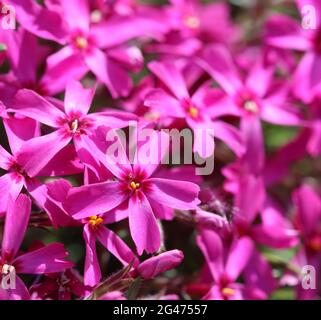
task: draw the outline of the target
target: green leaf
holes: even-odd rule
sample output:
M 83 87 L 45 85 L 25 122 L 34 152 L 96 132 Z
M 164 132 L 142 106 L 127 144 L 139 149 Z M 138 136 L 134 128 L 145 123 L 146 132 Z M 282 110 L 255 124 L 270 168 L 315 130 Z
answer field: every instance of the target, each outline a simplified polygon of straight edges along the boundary
M 264 247 L 262 253 L 264 256 L 270 263 L 284 266 L 296 273 L 300 273 L 300 270 L 294 265 L 290 262 L 296 253 L 296 248 L 289 249 L 283 250 L 272 250 L 274 249 Z
M 298 128 L 294 127 L 286 127 L 269 124 L 265 123 L 263 127 L 264 127 L 265 140 L 268 148 L 273 149 L 281 147 L 290 142 L 296 135 L 298 131 Z
M 273 293 L 271 297 L 272 300 L 295 300 L 295 293 L 293 289 L 291 288 L 282 288 Z
M 5 44 L 1 43 L 0 44 L 0 52 L 8 50 L 7 49 L 7 48 Z
M 139 277 L 137 278 L 136 278 L 128 290 L 127 294 L 126 295 L 128 300 L 136 300 L 138 296 L 139 291 L 142 283 L 142 279 Z

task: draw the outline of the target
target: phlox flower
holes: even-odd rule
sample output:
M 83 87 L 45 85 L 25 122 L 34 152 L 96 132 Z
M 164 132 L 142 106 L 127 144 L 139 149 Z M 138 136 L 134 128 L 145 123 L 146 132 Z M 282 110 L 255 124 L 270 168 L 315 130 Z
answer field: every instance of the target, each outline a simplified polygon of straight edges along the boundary
M 37 73 L 40 66 L 44 63 L 47 56 L 50 52 L 50 47 L 38 44 L 36 36 L 21 28 L 17 30 L 0 30 L 0 41 L 6 45 L 6 53 L 10 66 L 10 72 L 1 76 L 0 98 L 8 108 L 11 107 L 12 100 L 17 91 L 24 88 L 33 90 L 49 99 L 55 100 L 52 96 L 64 90 L 68 82 L 74 79 L 81 77 L 83 73 L 78 74 L 78 69 L 72 67 L 71 63 L 62 64 L 50 69 L 46 68 L 38 79 Z
M 44 176 L 50 176 L 80 173 L 84 167 L 80 164 L 73 146 L 67 146 L 57 153 L 39 173 L 35 177 L 31 178 L 23 168 L 23 163 L 20 152 L 23 145 L 28 141 L 40 135 L 39 125 L 35 120 L 21 116 L 13 116 L 5 115 L 3 122 L 11 151 L 11 154 L 0 145 L 0 168 L 5 172 L 0 178 L 0 214 L 3 214 L 7 208 L 9 198 L 16 199 L 24 186 L 33 197 L 37 198 L 38 203 L 41 207 L 41 200 L 38 196 L 38 192 L 39 188 L 44 189 L 43 185 L 37 178 Z
M 197 243 L 201 250 L 205 258 L 211 277 L 213 284 L 209 285 L 209 291 L 202 299 L 215 300 L 232 300 L 255 299 L 261 299 L 267 296 L 258 288 L 239 283 L 237 283 L 237 279 L 244 270 L 248 263 L 253 251 L 253 243 L 249 239 L 245 237 L 232 243 L 230 247 L 225 248 L 221 239 L 213 230 L 207 229 L 201 229 L 197 239 Z
M 162 273 L 175 268 L 180 265 L 183 259 L 184 259 L 184 255 L 182 251 L 178 250 L 170 250 L 148 259 L 138 265 L 132 273 L 132 276 L 139 276 L 145 279 L 151 279 L 157 276 Z
M 91 216 L 96 216 L 114 209 L 124 213 L 124 216 L 128 216 L 131 235 L 136 245 L 138 254 L 141 255 L 145 249 L 147 253 L 152 253 L 160 249 L 161 237 L 155 216 L 163 216 L 163 206 L 171 208 L 184 210 L 195 209 L 199 202 L 198 197 L 199 188 L 195 183 L 179 180 L 174 180 L 163 178 L 153 177 L 154 174 L 163 155 L 159 155 L 158 164 L 145 164 L 139 163 L 139 157 L 137 162 L 133 164 L 130 163 L 124 148 L 121 145 L 118 151 L 119 163 L 115 163 L 104 147 L 103 154 L 106 160 L 102 163 L 105 170 L 111 172 L 113 176 L 103 182 L 86 185 L 72 189 L 68 194 L 67 200 L 64 205 L 65 210 L 76 219 L 87 218 Z M 158 135 L 155 131 L 152 139 L 157 139 Z
M 167 7 L 168 20 L 173 30 L 179 30 L 183 38 L 194 37 L 202 40 L 205 42 L 219 42 L 221 43 L 230 42 L 237 37 L 237 30 L 230 20 L 230 14 L 229 7 L 222 2 L 220 3 L 210 3 L 202 6 L 198 0 L 172 0 L 170 6 Z M 213 21 L 217 21 L 215 25 L 213 25 Z
M 216 108 L 213 108 L 213 114 L 220 115 L 230 115 L 240 117 L 241 121 L 240 126 L 246 145 L 250 140 L 251 147 L 247 149 L 247 156 L 252 158 L 251 161 L 253 167 L 262 167 L 264 162 L 263 136 L 261 120 L 279 125 L 292 126 L 298 126 L 302 124 L 302 116 L 299 111 L 292 106 L 287 100 L 288 90 L 288 86 L 283 83 L 275 82 L 273 77 L 274 73 L 274 66 L 265 66 L 263 59 L 259 59 L 248 72 L 244 80 L 235 64 L 229 51 L 222 46 L 217 45 L 207 48 L 199 62 L 201 66 L 205 69 L 222 88 L 226 94 L 216 101 Z
M 0 266 L 3 276 L 3 270 L 16 273 L 16 284 L 15 289 L 8 289 L 8 294 L 11 299 L 29 299 L 29 294 L 28 290 L 21 279 L 19 278 L 18 274 L 40 274 L 61 272 L 73 266 L 73 263 L 64 260 L 68 254 L 65 250 L 63 245 L 59 243 L 54 243 L 24 254 L 18 254 L 19 248 L 24 237 L 27 227 L 31 210 L 31 201 L 26 195 L 20 195 L 16 201 L 11 201 L 8 207 L 6 217 L 1 251 Z
M 118 220 L 107 214 L 100 214 L 78 219 L 72 224 L 71 220 L 68 225 L 83 226 L 83 237 L 85 242 L 86 250 L 84 273 L 84 284 L 87 286 L 93 287 L 98 284 L 102 277 L 96 250 L 96 241 L 98 241 L 125 266 L 131 263 L 135 266 L 137 265 L 138 261 L 135 255 L 125 243 L 117 234 L 106 228 L 106 224 L 114 223 Z M 63 205 L 69 192 L 72 188 L 71 184 L 65 180 L 58 180 L 54 182 L 47 184 L 48 192 L 48 197 L 64 212 Z M 57 216 L 58 220 L 57 221 L 58 224 L 64 223 L 64 221 L 60 221 L 61 217 L 61 214 Z
M 234 205 L 237 211 L 233 219 L 234 233 L 239 236 L 247 236 L 252 239 L 255 243 L 259 243 L 266 246 L 273 247 L 278 249 L 295 247 L 298 243 L 298 234 L 291 224 L 287 220 L 282 212 L 283 211 L 280 207 L 266 191 L 266 183 L 264 176 L 265 165 L 257 171 L 258 168 L 251 166 L 254 152 L 250 154 L 246 151 L 245 155 L 234 163 L 222 169 L 222 173 L 226 179 L 224 183 L 224 189 L 234 195 Z M 255 222 L 259 216 L 261 220 L 261 225 Z M 250 148 L 251 141 L 248 141 L 247 148 Z
M 62 74 L 64 73 L 63 66 L 79 70 L 71 72 L 80 77 L 90 70 L 96 75 L 97 79 L 105 84 L 114 98 L 121 96 L 127 96 L 133 85 L 132 80 L 127 70 L 139 70 L 143 62 L 142 54 L 137 47 L 124 45 L 128 40 L 147 35 L 159 37 L 163 32 L 163 25 L 154 20 L 141 16 L 126 18 L 114 16 L 97 24 L 91 24 L 89 0 L 79 0 L 61 1 L 51 10 L 40 6 L 31 0 L 11 1 L 16 7 L 18 19 L 24 27 L 39 36 L 57 41 L 65 45 L 61 50 L 55 53 L 47 59 L 48 69 L 60 69 Z M 47 13 L 56 23 L 58 30 L 53 30 L 51 20 L 45 21 L 32 19 L 31 12 Z
M 303 185 L 293 192 L 293 199 L 295 206 L 295 222 L 300 232 L 308 260 L 311 260 L 311 264 L 320 267 L 320 263 L 316 261 L 320 261 L 321 251 L 321 199 L 319 195 L 313 188 L 308 185 Z
M 185 58 L 190 62 L 194 64 L 195 56 L 205 48 L 208 43 L 223 43 L 228 46 L 239 38 L 241 33 L 239 28 L 232 23 L 230 16 L 230 10 L 229 6 L 222 2 L 218 3 L 212 3 L 202 4 L 197 0 L 172 0 L 169 5 L 165 6 L 162 13 L 166 20 L 165 22 L 168 27 L 165 39 L 154 43 L 148 44 L 146 48 L 147 52 L 156 53 L 160 55 L 161 59 L 169 58 L 169 60 Z
M 318 299 L 318 293 L 320 289 L 320 270 L 321 266 L 320 262 L 321 252 L 321 227 L 321 200 L 319 194 L 309 184 L 303 184 L 293 192 L 292 197 L 295 206 L 294 209 L 293 223 L 299 231 L 301 238 L 301 245 L 290 262 L 292 269 L 288 268 L 285 272 L 281 280 L 284 285 L 294 286 L 296 290 L 297 299 L 307 300 Z M 303 288 L 301 273 L 307 266 L 314 268 L 314 272 L 315 278 L 312 280 L 315 285 L 314 289 L 312 286 L 308 289 Z
M 321 87 L 321 78 L 319 70 L 321 66 L 321 49 L 320 45 L 321 41 L 321 6 L 320 1 L 316 0 L 307 1 L 305 0 L 296 0 L 297 7 L 301 15 L 302 20 L 307 18 L 303 14 L 302 10 L 305 5 L 309 5 L 314 7 L 316 11 L 315 20 L 316 18 L 316 26 L 307 30 L 302 27 L 302 23 L 284 15 L 274 15 L 267 21 L 264 40 L 269 45 L 279 48 L 297 50 L 305 53 L 293 76 L 293 94 L 307 103 L 311 102 Z M 313 23 L 311 18 L 311 23 Z
M 200 135 L 194 132 L 194 151 L 205 157 L 209 157 L 214 152 L 210 142 L 214 139 L 212 130 L 214 130 L 214 136 L 224 141 L 229 146 L 240 156 L 244 150 L 241 137 L 237 129 L 225 122 L 216 119 L 212 120 L 212 113 L 213 107 L 210 92 L 210 88 L 208 84 L 201 86 L 192 96 L 189 94 L 187 86 L 182 74 L 174 64 L 168 63 L 153 62 L 149 64 L 149 69 L 162 81 L 169 91 L 169 93 L 161 88 L 156 89 L 152 89 L 147 94 L 145 100 L 145 105 L 152 108 L 157 111 L 163 116 L 169 117 L 175 119 L 184 119 L 189 127 L 193 130 L 202 130 L 204 134 Z
M 73 141 L 78 154 L 81 157 L 85 152 L 89 148 L 87 144 L 87 136 L 91 134 L 96 128 L 102 125 L 113 127 L 120 127 L 127 126 L 128 120 L 134 117 L 121 112 L 113 111 L 105 111 L 92 114 L 88 114 L 93 98 L 95 90 L 93 88 L 85 89 L 78 81 L 73 81 L 67 85 L 64 105 L 51 103 L 32 90 L 25 89 L 19 90 L 15 97 L 13 105 L 9 110 L 36 120 L 56 130 L 51 133 L 38 137 L 27 142 L 23 145 L 20 154 L 20 162 L 25 172 L 31 177 L 33 177 L 42 170 L 57 153 Z M 90 150 L 83 156 L 89 156 Z

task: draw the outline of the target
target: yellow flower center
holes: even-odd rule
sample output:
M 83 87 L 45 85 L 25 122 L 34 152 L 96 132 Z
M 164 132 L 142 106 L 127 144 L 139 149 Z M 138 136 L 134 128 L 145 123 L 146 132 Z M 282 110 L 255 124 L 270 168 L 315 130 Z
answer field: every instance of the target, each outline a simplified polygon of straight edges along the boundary
M 78 129 L 79 123 L 79 121 L 78 120 L 74 120 L 71 124 L 71 129 L 72 133 L 76 133 Z
M 190 15 L 190 16 L 185 17 L 184 22 L 186 26 L 192 29 L 196 29 L 200 27 L 200 21 L 198 17 Z
M 95 216 L 91 216 L 89 219 L 89 225 L 92 227 L 96 227 L 103 223 L 104 221 L 101 217 Z
M 76 38 L 76 45 L 78 49 L 86 49 L 88 46 L 88 42 L 86 38 L 81 36 L 80 36 Z
M 135 181 L 131 181 L 130 186 L 130 188 L 134 191 L 140 188 L 141 184 L 140 186 L 140 183 L 136 183 Z
M 222 290 L 222 294 L 226 296 L 233 296 L 235 294 L 235 290 L 231 288 L 223 288 Z
M 244 108 L 244 109 L 248 111 L 253 113 L 257 113 L 259 109 L 257 104 L 253 101 L 247 101 L 246 103 L 245 101 Z
M 196 107 L 192 106 L 190 106 L 188 110 L 188 112 L 191 117 L 195 119 L 197 119 L 199 115 L 199 111 Z

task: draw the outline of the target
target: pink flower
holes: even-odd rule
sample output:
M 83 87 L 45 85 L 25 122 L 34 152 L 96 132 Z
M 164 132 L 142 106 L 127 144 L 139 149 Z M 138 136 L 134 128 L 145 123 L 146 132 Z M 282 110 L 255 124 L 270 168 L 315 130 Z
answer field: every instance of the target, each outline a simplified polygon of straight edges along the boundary
M 309 257 L 320 257 L 321 253 L 321 199 L 319 195 L 315 192 L 313 188 L 308 185 L 303 185 L 293 193 L 293 200 L 296 206 L 296 222 L 302 236 L 305 248 Z
M 64 90 L 68 82 L 84 75 L 83 71 L 78 75 L 79 69 L 74 68 L 70 62 L 57 68 L 46 69 L 42 74 L 40 78 L 37 77 L 37 71 L 46 58 L 50 51 L 50 47 L 38 44 L 37 39 L 34 35 L 21 28 L 16 31 L 10 30 L 0 31 L 0 38 L 7 47 L 6 51 L 12 72 L 2 75 L 2 81 L 4 85 L 0 87 L 0 98 L 8 108 L 11 107 L 12 100 L 17 91 L 22 88 L 31 89 L 50 100 L 54 100 L 52 96 Z
M 269 247 L 273 247 L 278 249 L 296 247 L 299 241 L 297 232 L 284 216 L 282 208 L 267 194 L 266 189 L 265 182 L 262 176 L 249 171 L 250 165 L 245 161 L 237 163 L 223 169 L 223 173 L 226 178 L 225 189 L 234 195 L 234 204 L 236 212 L 232 213 L 233 217 L 233 233 L 241 237 L 245 235 L 251 238 L 255 242 Z M 261 224 L 254 223 L 259 216 Z
M 160 254 L 160 255 L 155 256 L 146 260 L 142 263 L 138 265 L 135 271 L 138 275 L 145 279 L 151 279 L 157 276 L 162 273 L 175 268 L 180 265 L 184 257 L 183 252 L 176 250 L 172 250 Z
M 54 243 L 33 251 L 23 254 L 18 255 L 18 251 L 26 231 L 31 210 L 31 202 L 29 198 L 24 195 L 20 195 L 15 202 L 11 201 L 9 205 L 6 217 L 1 253 L 0 264 L 0 269 L 19 274 L 39 274 L 60 272 L 73 266 L 73 263 L 63 260 L 68 255 L 61 243 Z M 16 275 L 16 289 L 7 289 L 11 299 L 28 299 L 29 295 L 28 291 L 21 279 Z
M 56 223 L 62 225 L 66 223 L 70 226 L 74 225 L 75 226 L 83 225 L 83 237 L 85 241 L 86 249 L 84 280 L 85 285 L 93 287 L 98 284 L 102 277 L 96 250 L 96 239 L 125 266 L 131 263 L 135 266 L 137 265 L 138 261 L 135 255 L 119 236 L 104 226 L 105 224 L 117 222 L 117 219 L 112 219 L 106 214 L 97 215 L 82 219 L 76 221 L 72 219 L 66 220 L 66 213 L 63 208 L 63 203 L 65 202 L 68 192 L 72 189 L 71 184 L 64 180 L 57 180 L 56 182 L 47 184 L 48 193 L 47 194 L 47 198 L 56 205 L 56 208 L 50 208 L 52 213 L 56 218 Z
M 265 67 L 263 61 L 259 60 L 249 71 L 245 80 L 242 79 L 235 65 L 229 52 L 224 48 L 220 46 L 212 46 L 205 51 L 200 63 L 204 68 L 220 85 L 226 93 L 227 97 L 222 99 L 216 107 L 218 112 L 222 115 L 233 115 L 241 117 L 243 121 L 254 117 L 259 118 L 265 121 L 281 125 L 300 125 L 302 121 L 295 109 L 291 106 L 289 106 L 286 100 L 288 87 L 273 81 L 273 77 L 274 70 L 273 66 Z
M 288 89 L 286 85 L 273 81 L 274 66 L 265 67 L 261 58 L 257 62 L 248 73 L 246 79 L 242 79 L 233 61 L 230 53 L 223 46 L 213 46 L 205 50 L 200 63 L 204 68 L 223 89 L 227 94 L 216 102 L 216 107 L 213 112 L 220 115 L 231 115 L 241 117 L 241 128 L 247 148 L 246 157 L 251 159 L 252 167 L 262 167 L 264 159 L 263 140 L 263 136 L 260 119 L 274 124 L 290 126 L 300 125 L 302 122 L 301 114 L 287 102 Z
M 29 176 L 24 169 L 20 152 L 23 145 L 32 138 L 39 136 L 39 127 L 36 121 L 29 118 L 16 116 L 14 117 L 8 117 L 3 120 L 10 146 L 12 151 L 12 155 L 9 153 L 0 145 L 0 168 L 4 170 L 7 173 L 0 177 L 0 188 L 1 192 L 0 197 L 0 213 L 2 214 L 6 211 L 9 198 L 16 199 L 23 187 L 25 187 L 35 197 L 34 191 L 41 184 L 38 180 Z M 82 167 L 76 159 L 75 161 L 75 153 L 74 149 L 68 146 L 56 155 L 39 174 L 45 176 L 64 174 L 73 174 L 81 172 Z M 64 163 L 63 171 L 61 171 L 61 163 Z
M 59 6 L 55 6 L 53 11 L 41 8 L 30 0 L 26 0 L 21 3 L 17 1 L 11 1 L 17 8 L 17 15 L 24 27 L 41 37 L 47 38 L 66 44 L 64 48 L 49 57 L 47 61 L 49 73 L 54 69 L 58 71 L 59 76 L 63 75 L 65 66 L 71 69 L 77 69 L 72 71 L 79 80 L 89 70 L 95 74 L 98 80 L 106 85 L 114 98 L 128 95 L 133 85 L 127 70 L 136 71 L 142 67 L 143 59 L 141 52 L 137 47 L 124 45 L 127 41 L 147 34 L 154 38 L 162 35 L 164 27 L 156 21 L 140 15 L 128 18 L 114 16 L 97 24 L 91 24 L 89 0 L 80 0 L 60 1 Z M 57 31 L 51 28 L 53 21 L 46 22 L 30 19 L 32 11 L 44 14 L 44 12 L 55 19 L 61 30 L 58 37 Z
M 276 15 L 270 18 L 267 23 L 266 28 L 265 40 L 267 44 L 278 48 L 298 50 L 305 53 L 293 77 L 293 94 L 307 103 L 311 102 L 321 87 L 321 78 L 319 70 L 321 66 L 321 50 L 320 46 L 321 34 L 321 21 L 320 17 L 321 13 L 321 6 L 319 0 L 313 0 L 306 2 L 303 0 L 295 0 L 301 15 L 304 4 L 305 5 L 310 5 L 314 7 L 316 11 L 316 28 L 314 29 L 305 30 L 299 22 L 290 17 L 282 15 Z M 304 19 L 303 14 L 301 19 Z
M 194 144 L 194 150 L 204 157 L 208 157 L 212 154 L 213 150 L 210 143 L 213 139 L 213 133 L 209 130 L 214 130 L 215 137 L 221 139 L 235 151 L 237 155 L 241 155 L 244 150 L 242 144 L 242 140 L 239 133 L 236 128 L 222 121 L 216 120 L 212 120 L 212 115 L 214 105 L 212 103 L 210 87 L 208 83 L 202 86 L 190 97 L 185 81 L 182 74 L 174 64 L 166 63 L 153 62 L 149 64 L 150 70 L 162 81 L 169 91 L 169 93 L 162 89 L 152 89 L 146 96 L 145 101 L 145 105 L 154 109 L 164 116 L 170 117 L 174 119 L 185 119 L 188 126 L 194 130 L 194 135 L 195 139 Z M 196 134 L 195 130 L 203 130 L 203 136 Z
M 90 152 L 87 136 L 91 134 L 98 126 L 103 125 L 114 127 L 127 125 L 128 120 L 134 117 L 121 112 L 101 112 L 92 114 L 88 114 L 94 94 L 95 89 L 86 89 L 78 82 L 72 82 L 67 85 L 64 106 L 61 105 L 60 101 L 53 104 L 31 90 L 23 89 L 16 94 L 13 106 L 9 111 L 13 111 L 36 120 L 57 130 L 49 134 L 31 140 L 24 144 L 19 155 L 20 163 L 29 176 L 33 177 L 41 171 L 57 153 L 67 146 L 72 140 L 79 155 L 89 156 Z M 86 154 L 85 150 L 89 150 Z
M 99 215 L 97 216 L 92 216 L 86 219 L 83 219 L 84 227 L 83 235 L 86 245 L 86 253 L 85 266 L 84 281 L 85 285 L 94 286 L 100 281 L 101 277 L 101 273 L 98 261 L 96 250 L 96 239 L 110 252 L 121 262 L 125 265 L 133 262 L 135 266 L 139 262 L 133 253 L 122 240 L 121 238 L 107 228 L 103 226 L 104 222 L 104 215 Z
M 113 179 L 105 182 L 91 184 L 72 189 L 69 193 L 64 206 L 67 212 L 76 219 L 86 218 L 110 211 L 116 208 L 116 211 L 123 212 L 123 218 L 128 215 L 131 234 L 136 245 L 138 254 L 141 255 L 145 249 L 147 253 L 152 253 L 156 251 L 160 248 L 161 237 L 155 216 L 162 216 L 163 206 L 171 208 L 184 210 L 195 209 L 200 200 L 197 199 L 199 188 L 196 184 L 189 182 L 152 177 L 158 165 L 140 165 L 139 163 L 131 165 L 124 150 L 119 149 L 119 159 L 122 159 L 122 163 L 115 163 L 113 159 L 108 159 L 108 152 L 107 159 L 104 163 L 105 168 L 113 174 Z M 154 138 L 158 135 L 155 133 Z
M 206 260 L 213 283 L 204 299 L 215 300 L 242 300 L 248 298 L 252 299 L 265 297 L 264 293 L 255 288 L 245 287 L 247 286 L 237 283 L 236 281 L 248 263 L 253 251 L 253 243 L 246 237 L 242 238 L 231 245 L 226 253 L 224 253 L 222 240 L 220 238 L 215 232 L 209 229 L 202 229 L 197 239 L 197 243 L 201 250 Z
M 209 3 L 205 5 L 201 5 L 199 1 L 195 0 L 178 1 L 174 0 L 167 9 L 169 18 L 168 19 L 173 30 L 179 30 L 183 38 L 192 37 L 199 38 L 206 42 L 219 42 L 221 43 L 230 42 L 236 38 L 237 34 L 237 30 L 230 20 L 230 10 L 229 6 L 222 2 L 220 3 Z M 213 26 L 213 21 L 217 22 Z

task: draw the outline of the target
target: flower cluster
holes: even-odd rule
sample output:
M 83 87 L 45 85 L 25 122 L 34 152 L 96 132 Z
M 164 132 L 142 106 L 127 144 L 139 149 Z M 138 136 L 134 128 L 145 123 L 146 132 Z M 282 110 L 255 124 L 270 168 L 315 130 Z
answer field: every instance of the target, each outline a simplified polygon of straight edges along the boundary
M 0 233 L 2 240 L 0 259 L 0 299 L 56 299 L 60 300 L 81 299 L 118 300 L 129 299 L 207 299 L 211 300 L 288 298 L 301 299 L 317 299 L 321 292 L 321 190 L 320 181 L 321 127 L 321 5 L 319 0 L 297 0 L 291 6 L 285 1 L 275 5 L 266 0 L 243 9 L 226 1 L 174 0 L 150 4 L 136 0 L 44 0 L 7 0 L 0 5 L 14 9 L 17 21 L 16 30 L 0 29 L 0 171 Z M 308 4 L 314 8 L 315 28 L 304 28 L 301 22 Z M 199 166 L 212 162 L 215 168 L 202 175 Z M 171 133 L 191 132 L 190 140 L 179 134 L 175 141 Z M 195 157 L 187 162 L 185 156 L 190 151 Z

